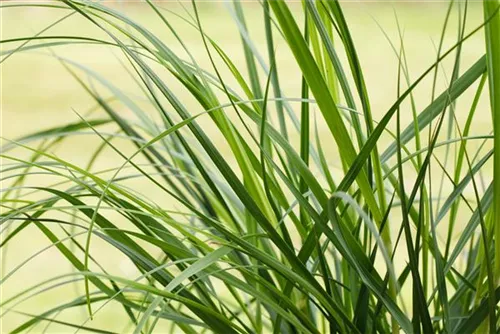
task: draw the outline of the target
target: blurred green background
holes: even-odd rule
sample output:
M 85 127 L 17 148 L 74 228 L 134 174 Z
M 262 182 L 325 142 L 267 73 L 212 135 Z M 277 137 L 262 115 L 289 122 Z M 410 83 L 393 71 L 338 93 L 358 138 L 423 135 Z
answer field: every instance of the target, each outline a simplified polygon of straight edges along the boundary
M 140 90 L 127 72 L 123 55 L 111 47 L 84 45 L 72 45 L 17 53 L 1 64 L 1 130 L 3 138 L 14 139 L 22 135 L 79 120 L 74 111 L 84 115 L 95 103 L 54 56 L 70 59 L 91 69 L 141 101 Z M 357 48 L 364 71 L 375 120 L 379 119 L 396 99 L 398 59 L 388 39 L 399 49 L 398 21 L 402 32 L 408 61 L 410 78 L 415 79 L 435 61 L 442 28 L 447 8 L 447 2 L 416 2 L 344 2 L 345 11 Z M 204 1 L 199 5 L 203 27 L 241 69 L 246 67 L 237 26 L 233 20 L 224 2 Z M 6 283 L 1 285 L 3 299 L 54 275 L 70 272 L 72 267 L 53 248 L 49 248 L 20 269 Z M 1 8 L 2 39 L 32 36 L 69 12 L 45 8 Z M 172 13 L 186 16 L 185 8 L 192 11 L 191 3 L 158 2 L 159 7 L 164 7 L 166 16 L 178 30 L 185 43 L 202 67 L 213 72 L 198 32 Z M 182 48 L 148 6 L 139 2 L 132 1 L 120 3 L 112 2 L 106 3 L 140 23 L 152 31 L 177 53 L 184 55 Z M 3 255 L 2 270 L 4 275 L 34 254 L 50 244 L 36 229 L 26 229 Z M 282 87 L 287 97 L 300 97 L 301 74 L 283 40 L 278 40 L 276 54 Z M 101 141 L 95 136 L 77 136 L 68 139 L 53 153 L 74 163 L 85 166 L 91 152 Z M 57 289 L 18 305 L 16 309 L 29 313 L 36 313 L 80 295 L 83 290 L 83 282 L 72 288 Z M 75 14 L 45 32 L 45 36 L 54 35 L 86 36 L 107 39 L 106 35 L 91 23 Z M 134 277 L 136 272 L 130 263 L 107 245 L 95 240 L 91 245 L 102 264 L 112 273 Z M 251 38 L 266 60 L 267 52 L 263 37 L 264 29 L 261 5 L 255 1 L 247 1 L 243 3 Z M 119 332 L 129 331 L 123 322 L 122 309 L 109 304 L 97 313 L 95 318 L 89 325 Z M 467 41 L 463 49 L 462 68 L 466 69 L 484 54 L 483 34 L 480 32 Z M 491 117 L 486 99 L 480 103 L 470 134 L 487 134 L 491 128 Z M 431 100 L 432 75 L 414 92 L 418 111 L 422 111 Z M 171 77 L 164 78 L 194 115 L 202 111 Z M 467 32 L 482 23 L 482 9 L 480 3 L 471 2 L 468 9 Z M 457 102 L 457 118 L 463 125 L 475 89 L 471 89 Z M 29 318 L 10 311 L 3 319 L 0 332 L 5 333 Z M 441 67 L 436 94 L 441 93 L 447 86 L 453 64 L 453 56 Z M 450 18 L 450 26 L 444 41 L 444 51 L 457 41 L 457 13 Z M 118 166 L 122 161 L 110 152 L 99 159 L 96 170 Z M 86 320 L 87 314 L 83 307 L 60 315 L 57 319 Z M 201 117 L 200 121 L 206 131 L 223 145 L 222 139 L 208 119 Z M 140 182 L 135 182 L 131 186 L 155 199 L 155 192 Z M 47 332 L 68 332 L 68 328 L 52 323 Z M 411 120 L 411 111 L 406 103 L 402 111 L 405 124 Z M 20 43 L 1 44 L 3 56 Z M 29 184 L 50 184 L 52 180 L 36 177 Z M 301 3 L 291 1 L 290 5 L 297 14 L 301 16 Z M 331 140 L 326 129 L 319 123 L 325 141 Z M 132 116 L 130 111 L 123 107 L 119 111 L 125 116 Z M 45 323 L 34 328 L 33 332 L 43 332 Z M 157 199 L 158 204 L 173 205 L 166 199 Z M 232 82 L 226 72 L 222 71 L 228 83 Z M 103 97 L 111 97 L 110 92 L 102 91 Z M 335 151 L 334 145 L 325 145 L 328 150 Z M 441 177 L 439 173 L 434 173 L 437 183 Z M 97 111 L 92 116 L 105 114 Z M 468 146 L 473 150 L 475 143 Z M 161 325 L 155 329 L 161 332 Z

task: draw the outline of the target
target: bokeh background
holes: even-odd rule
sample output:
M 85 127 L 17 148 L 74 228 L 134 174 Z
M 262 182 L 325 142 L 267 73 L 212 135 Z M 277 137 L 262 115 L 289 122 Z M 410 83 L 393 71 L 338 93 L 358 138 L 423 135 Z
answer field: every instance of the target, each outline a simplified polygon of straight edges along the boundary
M 16 53 L 1 63 L 1 133 L 3 144 L 27 134 L 78 120 L 77 112 L 85 116 L 92 110 L 92 117 L 104 116 L 103 111 L 93 110 L 96 104 L 61 64 L 57 57 L 69 59 L 96 72 L 123 90 L 138 103 L 147 106 L 137 85 L 127 71 L 129 67 L 119 50 L 101 45 L 67 45 Z M 448 2 L 444 1 L 423 2 L 343 1 L 344 8 L 363 68 L 375 120 L 380 119 L 397 97 L 398 52 L 401 32 L 408 61 L 410 80 L 414 80 L 435 61 Z M 55 275 L 70 272 L 72 267 L 52 248 L 48 248 L 27 263 L 24 261 L 51 244 L 34 228 L 25 230 L 2 254 L 2 276 L 22 265 L 0 288 L 2 300 Z M 201 1 L 199 6 L 203 27 L 241 69 L 246 67 L 238 28 L 225 1 Z M 34 35 L 69 13 L 55 8 L 1 8 L 1 40 Z M 166 16 L 178 31 L 187 47 L 205 69 L 212 70 L 198 31 L 177 16 L 186 17 L 192 11 L 191 2 L 157 1 L 157 5 L 163 8 Z M 106 2 L 106 4 L 118 10 L 151 30 L 172 49 L 182 55 L 182 49 L 160 20 L 147 5 L 138 1 Z M 277 40 L 276 54 L 283 92 L 288 97 L 300 97 L 301 76 L 295 61 L 282 40 Z M 69 138 L 51 152 L 80 166 L 85 166 L 92 152 L 101 142 L 97 136 L 83 135 Z M 48 292 L 17 305 L 14 309 L 29 313 L 36 313 L 82 294 L 84 283 Z M 106 35 L 91 23 L 75 14 L 46 31 L 43 35 L 86 36 L 107 39 Z M 110 272 L 133 277 L 136 272 L 129 262 L 108 246 L 96 240 L 92 245 L 93 252 Z M 256 1 L 244 1 L 243 6 L 251 37 L 263 56 L 267 55 L 261 5 Z M 122 310 L 110 304 L 97 313 L 90 325 L 122 333 L 131 331 L 122 320 Z M 484 54 L 484 34 L 478 33 L 464 44 L 461 68 L 465 70 Z M 474 119 L 471 134 L 488 134 L 491 128 L 491 117 L 487 99 L 482 99 Z M 423 110 L 431 101 L 432 75 L 414 92 L 418 111 Z M 481 3 L 470 2 L 468 6 L 467 32 L 481 24 L 483 17 Z M 166 207 L 175 205 L 165 198 L 155 198 L 162 195 L 143 182 L 135 181 L 130 184 L 136 191 L 144 193 Z M 440 67 L 436 94 L 441 93 L 446 88 L 452 72 L 453 56 Z M 1 320 L 1 333 L 6 333 L 28 318 L 24 315 L 9 311 Z M 164 78 L 194 114 L 202 111 L 171 77 Z M 476 84 L 456 104 L 457 118 L 463 125 Z M 97 170 L 119 166 L 122 161 L 114 154 L 110 152 L 101 156 L 93 169 Z M 457 13 L 453 13 L 443 46 L 444 51 L 457 41 Z M 86 321 L 88 315 L 83 307 L 62 313 L 58 320 Z M 200 121 L 206 131 L 224 148 L 225 143 L 208 118 L 201 117 Z M 2 43 L 2 58 L 21 43 Z M 69 332 L 67 327 L 51 323 L 47 332 Z M 28 184 L 51 184 L 52 179 L 36 176 Z M 322 141 L 329 142 L 331 138 L 326 127 L 319 123 Z M 404 123 L 410 123 L 411 111 L 407 103 L 402 110 Z M 289 3 L 299 17 L 302 5 L 298 2 Z M 119 110 L 123 117 L 135 117 L 123 105 Z M 31 332 L 42 332 L 48 323 L 43 323 L 34 328 Z M 335 145 L 323 145 L 331 154 L 335 154 Z M 221 70 L 230 85 L 232 81 L 226 70 Z M 17 156 L 28 156 L 24 150 L 16 150 Z M 101 90 L 104 97 L 113 96 L 109 91 Z M 434 173 L 437 183 L 441 180 L 441 173 Z M 382 145 L 389 143 L 390 137 L 383 137 Z M 8 181 L 3 181 L 2 190 L 8 186 Z M 474 152 L 474 142 L 467 147 Z M 335 161 L 331 161 L 332 168 L 337 168 Z M 443 154 L 444 150 L 439 149 L 436 154 Z M 455 234 L 461 233 L 459 225 Z M 291 140 L 299 140 L 297 134 Z M 446 183 L 445 189 L 452 189 Z M 161 324 L 156 329 L 161 332 Z

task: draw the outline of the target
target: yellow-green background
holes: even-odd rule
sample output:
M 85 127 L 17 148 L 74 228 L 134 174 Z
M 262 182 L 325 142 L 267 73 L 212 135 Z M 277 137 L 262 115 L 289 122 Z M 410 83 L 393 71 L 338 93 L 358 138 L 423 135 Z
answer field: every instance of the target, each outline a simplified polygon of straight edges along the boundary
M 404 35 L 404 42 L 410 70 L 410 77 L 414 79 L 435 61 L 439 39 L 447 6 L 446 2 L 345 2 L 344 6 L 364 71 L 375 120 L 379 119 L 395 100 L 398 59 L 383 33 L 382 28 L 397 48 L 399 44 L 396 15 Z M 83 114 L 94 105 L 92 100 L 47 49 L 13 55 L 1 65 L 1 134 L 3 138 L 13 139 L 31 132 L 79 120 L 74 110 Z M 57 55 L 84 64 L 132 95 L 139 92 L 119 61 L 124 59 L 118 50 L 109 47 L 84 45 L 57 47 L 50 49 Z M 244 60 L 237 27 L 222 2 L 205 2 L 199 6 L 204 30 L 226 51 L 234 62 L 243 68 Z M 71 267 L 53 247 L 33 259 L 1 286 L 2 299 L 53 275 L 70 271 Z M 4 7 L 1 11 L 2 39 L 33 35 L 68 12 L 38 8 L 13 9 Z M 181 47 L 147 5 L 136 2 L 108 3 L 150 29 L 172 49 L 182 54 Z M 3 274 L 7 273 L 27 258 L 50 243 L 34 228 L 25 231 L 8 246 Z M 277 57 L 282 87 L 287 97 L 298 97 L 300 90 L 300 73 L 283 41 L 277 40 Z M 69 139 L 53 153 L 83 167 L 88 159 L 89 153 L 99 142 L 97 137 L 79 136 Z M 83 284 L 77 287 L 56 290 L 22 304 L 16 308 L 25 312 L 39 313 L 53 305 L 68 301 L 83 291 Z M 130 263 L 109 247 L 94 238 L 92 245 L 93 252 L 110 272 L 133 278 L 136 274 Z M 184 42 L 203 67 L 212 70 L 198 32 L 170 14 L 165 14 L 172 20 Z M 105 34 L 90 23 L 76 14 L 49 31 L 44 35 L 80 35 L 105 38 Z M 258 50 L 266 58 L 267 52 L 263 34 L 264 27 L 261 7 L 257 2 L 247 1 L 243 5 L 251 35 Z M 125 318 L 121 308 L 114 304 L 109 304 L 87 325 L 122 332 Z M 463 50 L 461 70 L 464 70 L 484 54 L 483 36 L 481 32 L 466 42 Z M 472 134 L 487 134 L 491 129 L 491 117 L 486 99 L 482 99 L 473 122 Z M 166 207 L 172 204 L 162 194 L 144 182 L 132 182 L 134 190 L 145 193 L 156 202 Z M 432 81 L 430 76 L 414 94 L 419 112 L 431 102 L 430 89 Z M 164 76 L 168 83 L 194 114 L 202 111 L 171 77 Z M 469 3 L 468 31 L 481 23 L 482 13 L 480 3 Z M 28 318 L 11 313 L 1 319 L 1 333 L 6 333 Z M 474 90 L 470 90 L 457 102 L 457 118 L 463 124 Z M 453 14 L 444 44 L 444 50 L 455 43 L 457 34 L 457 17 Z M 109 153 L 99 159 L 96 169 L 119 166 L 122 162 L 115 154 Z M 437 94 L 447 86 L 444 74 L 450 79 L 452 61 L 451 57 L 440 70 Z M 58 319 L 80 322 L 88 316 L 82 307 L 63 314 Z M 224 151 L 225 146 L 212 123 L 202 117 L 199 121 Z M 334 155 L 335 149 L 326 127 L 320 124 L 321 137 L 328 152 Z M 157 2 L 161 6 L 184 15 L 182 7 L 174 2 Z M 29 184 L 50 184 L 52 180 L 38 177 L 30 179 Z M 407 103 L 402 111 L 405 124 L 410 121 L 411 111 Z M 74 332 L 55 324 L 50 327 L 50 332 Z M 19 44 L 2 44 L 2 50 L 10 50 Z M 119 111 L 122 115 L 133 117 L 123 105 Z M 300 12 L 301 4 L 290 2 L 294 11 Z M 226 71 L 222 71 L 229 84 L 233 82 Z M 20 149 L 11 154 L 26 156 Z M 35 328 L 33 332 L 42 332 L 44 325 Z M 441 174 L 435 173 L 437 185 L 441 178 Z M 184 6 L 191 9 L 191 2 L 183 2 Z M 338 167 L 332 158 L 332 168 Z M 110 93 L 102 90 L 103 97 Z M 475 143 L 470 146 L 474 152 Z M 9 185 L 5 181 L 2 188 Z

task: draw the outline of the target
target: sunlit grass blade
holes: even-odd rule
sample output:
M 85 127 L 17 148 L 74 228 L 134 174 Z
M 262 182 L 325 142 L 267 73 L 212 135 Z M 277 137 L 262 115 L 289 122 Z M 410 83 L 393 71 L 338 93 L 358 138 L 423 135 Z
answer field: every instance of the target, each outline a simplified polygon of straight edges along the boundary
M 485 20 L 489 21 L 485 28 L 485 32 L 487 55 L 487 66 L 488 72 L 489 92 L 495 136 L 494 142 L 495 152 L 500 151 L 500 12 L 500 2 L 495 0 L 485 0 L 483 3 Z M 500 173 L 500 154 L 494 154 L 494 193 L 493 218 L 492 223 L 494 227 L 496 244 L 495 270 L 496 285 L 500 284 L 500 241 L 500 211 Z

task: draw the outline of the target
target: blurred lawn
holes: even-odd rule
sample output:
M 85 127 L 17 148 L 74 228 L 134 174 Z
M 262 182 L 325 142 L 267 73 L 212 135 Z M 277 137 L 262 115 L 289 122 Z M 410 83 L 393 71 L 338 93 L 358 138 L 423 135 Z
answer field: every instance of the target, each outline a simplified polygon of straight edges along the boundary
M 345 10 L 356 43 L 363 67 L 375 119 L 379 119 L 396 99 L 397 59 L 380 28 L 385 31 L 395 45 L 399 45 L 396 14 L 403 31 L 411 78 L 415 79 L 435 61 L 437 47 L 446 9 L 446 3 L 429 3 L 407 2 L 395 3 L 382 2 L 378 3 L 345 3 Z M 15 54 L 1 65 L 2 83 L 1 89 L 2 109 L 1 125 L 2 137 L 10 139 L 35 131 L 78 120 L 73 109 L 83 114 L 93 106 L 93 101 L 49 52 L 40 51 Z M 77 46 L 52 47 L 56 55 L 84 64 L 134 96 L 141 94 L 120 62 L 124 58 L 115 49 L 98 46 Z M 205 2 L 200 6 L 203 25 L 207 32 L 231 57 L 234 62 L 243 68 L 244 60 L 237 28 L 222 2 Z M 70 266 L 51 248 L 25 266 L 2 287 L 2 298 L 7 298 L 20 290 L 56 274 L 69 272 Z M 2 39 L 33 35 L 67 13 L 62 11 L 42 9 L 2 9 Z M 3 269 L 5 274 L 27 258 L 49 244 L 35 229 L 24 232 L 8 249 L 6 265 Z M 175 51 L 182 53 L 181 48 L 147 5 L 135 3 L 114 6 L 153 31 Z M 289 97 L 298 97 L 300 90 L 300 73 L 282 41 L 278 41 L 277 56 L 284 92 Z M 74 137 L 57 150 L 57 155 L 83 166 L 88 158 L 89 151 L 99 143 L 99 138 Z M 80 35 L 105 38 L 104 34 L 76 14 L 43 35 Z M 198 33 L 179 19 L 167 14 L 179 31 L 185 43 L 205 69 L 211 69 Z M 34 313 L 77 296 L 76 291 L 69 289 L 60 289 L 20 305 L 17 309 Z M 124 275 L 136 273 L 117 252 L 95 240 L 91 246 L 104 256 L 99 257 L 102 264 L 112 272 Z M 262 40 L 263 26 L 260 4 L 245 1 L 244 7 L 252 37 L 264 57 L 267 52 Z M 123 332 L 122 310 L 108 305 L 98 313 L 91 326 Z M 466 69 L 484 53 L 483 38 L 481 32 L 467 42 L 464 49 L 461 68 Z M 491 117 L 486 101 L 482 101 L 473 123 L 472 133 L 486 134 L 491 127 Z M 418 111 L 422 110 L 430 101 L 431 76 L 415 93 Z M 480 24 L 483 12 L 477 3 L 470 3 L 467 31 Z M 19 325 L 26 317 L 10 313 L 3 320 L 0 332 L 4 333 Z M 173 89 L 194 114 L 202 111 L 180 88 L 178 84 L 170 79 Z M 457 118 L 463 123 L 473 90 L 457 103 Z M 98 168 L 112 167 L 122 162 L 110 153 L 99 160 Z M 444 50 L 456 42 L 456 17 L 452 17 L 450 32 L 444 43 Z M 86 319 L 84 308 L 63 314 L 57 319 Z M 216 138 L 221 138 L 208 121 L 201 120 L 207 132 Z M 177 4 L 163 3 L 162 6 L 183 15 L 183 9 Z M 448 61 L 442 69 L 450 78 L 452 61 Z M 406 104 L 403 111 L 406 123 L 410 120 L 411 111 Z M 134 186 L 138 192 L 150 191 L 143 184 L 137 182 Z M 447 85 L 442 75 L 437 90 L 438 95 Z M 51 325 L 50 332 L 67 331 L 66 327 Z M 320 127 L 325 141 L 331 140 L 326 128 Z M 4 51 L 13 48 L 16 44 L 2 45 Z M 292 3 L 293 8 L 299 13 L 300 3 Z M 42 331 L 44 325 L 39 325 L 34 331 Z M 157 194 L 153 191 L 149 195 L 153 198 Z M 34 183 L 49 181 L 38 179 Z M 190 2 L 184 5 L 190 9 Z M 126 115 L 128 110 L 120 110 Z M 76 289 L 82 290 L 83 284 Z

